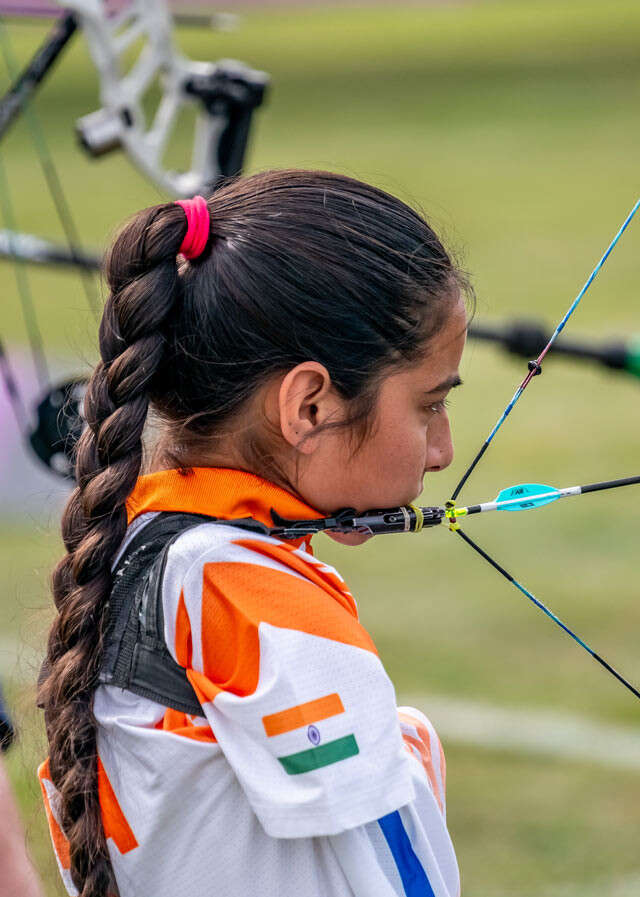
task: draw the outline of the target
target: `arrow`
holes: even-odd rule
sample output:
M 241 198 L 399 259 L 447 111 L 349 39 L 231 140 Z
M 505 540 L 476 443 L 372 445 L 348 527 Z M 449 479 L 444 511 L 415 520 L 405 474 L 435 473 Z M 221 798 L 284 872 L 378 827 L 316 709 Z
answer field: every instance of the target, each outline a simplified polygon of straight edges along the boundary
M 561 498 L 622 487 L 636 484 L 640 484 L 640 475 L 616 480 L 599 482 L 578 486 L 572 486 L 560 488 L 532 483 L 515 485 L 501 490 L 494 500 L 465 507 L 456 507 L 448 508 L 446 515 L 449 519 L 490 511 L 515 511 L 528 510 L 544 506 Z

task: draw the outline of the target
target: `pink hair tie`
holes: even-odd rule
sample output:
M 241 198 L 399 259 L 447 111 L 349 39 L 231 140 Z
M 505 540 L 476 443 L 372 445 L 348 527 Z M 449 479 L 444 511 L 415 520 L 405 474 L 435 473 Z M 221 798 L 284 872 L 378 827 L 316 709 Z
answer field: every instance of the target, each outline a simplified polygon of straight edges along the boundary
M 178 252 L 188 259 L 195 259 L 202 254 L 207 245 L 210 233 L 210 217 L 207 203 L 204 197 L 199 194 L 190 199 L 176 201 L 176 204 L 182 207 L 187 219 L 187 230 Z

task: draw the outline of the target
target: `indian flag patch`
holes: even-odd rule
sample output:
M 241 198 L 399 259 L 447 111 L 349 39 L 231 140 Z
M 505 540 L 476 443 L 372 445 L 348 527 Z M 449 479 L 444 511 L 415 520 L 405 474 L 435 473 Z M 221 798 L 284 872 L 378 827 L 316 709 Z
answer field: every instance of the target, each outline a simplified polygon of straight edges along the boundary
M 313 747 L 277 758 L 288 775 L 295 775 L 307 772 L 333 764 L 358 754 L 359 750 L 355 736 L 351 734 L 322 744 L 320 732 L 315 724 L 320 721 L 344 713 L 344 708 L 338 693 L 334 693 L 263 717 L 262 720 L 267 737 L 273 737 L 307 726 L 307 736 Z

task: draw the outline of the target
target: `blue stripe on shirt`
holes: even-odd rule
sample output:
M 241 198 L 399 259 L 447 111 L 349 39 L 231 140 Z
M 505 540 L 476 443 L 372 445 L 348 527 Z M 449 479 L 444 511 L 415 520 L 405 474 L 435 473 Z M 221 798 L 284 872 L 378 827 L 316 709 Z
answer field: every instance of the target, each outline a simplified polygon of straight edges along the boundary
M 398 810 L 379 819 L 378 823 L 383 833 L 395 861 L 402 883 L 406 897 L 435 897 L 434 893 L 424 869 L 414 851 Z

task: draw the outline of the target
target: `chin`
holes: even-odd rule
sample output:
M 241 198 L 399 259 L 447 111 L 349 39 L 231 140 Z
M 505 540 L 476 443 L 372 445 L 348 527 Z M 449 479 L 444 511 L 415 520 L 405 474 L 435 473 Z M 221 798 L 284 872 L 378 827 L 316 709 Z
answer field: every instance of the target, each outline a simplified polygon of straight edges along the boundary
M 414 503 L 421 494 L 424 488 L 421 480 L 418 485 L 407 489 L 403 492 L 398 491 L 391 496 L 387 493 L 388 498 L 382 499 L 378 497 L 371 501 L 365 506 L 358 506 L 357 511 L 363 513 L 368 510 L 373 510 L 400 507 Z
M 389 507 L 403 506 L 407 505 L 414 504 L 423 491 L 424 487 L 422 480 L 416 490 L 407 491 L 401 499 L 395 501 L 391 504 L 387 505 Z
M 355 533 L 339 533 L 325 532 L 326 535 L 337 542 L 344 545 L 355 546 L 360 545 L 374 537 L 372 534 Z

